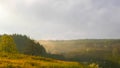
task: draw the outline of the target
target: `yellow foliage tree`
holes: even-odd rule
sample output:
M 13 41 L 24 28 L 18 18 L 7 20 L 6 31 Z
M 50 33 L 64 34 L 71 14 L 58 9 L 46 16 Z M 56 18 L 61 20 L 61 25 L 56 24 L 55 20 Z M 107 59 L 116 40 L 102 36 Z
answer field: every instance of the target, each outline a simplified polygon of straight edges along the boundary
M 18 52 L 16 46 L 16 45 L 12 37 L 9 35 L 4 34 L 4 35 L 1 36 L 0 41 L 0 51 L 2 52 L 13 53 L 17 53 Z

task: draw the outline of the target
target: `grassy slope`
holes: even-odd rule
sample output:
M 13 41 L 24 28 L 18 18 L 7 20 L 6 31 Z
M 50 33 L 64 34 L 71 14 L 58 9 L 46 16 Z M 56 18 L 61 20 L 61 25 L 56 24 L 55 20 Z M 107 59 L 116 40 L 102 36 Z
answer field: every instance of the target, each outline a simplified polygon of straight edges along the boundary
M 82 64 L 75 62 L 67 62 L 53 59 L 41 57 L 35 56 L 31 56 L 20 54 L 12 54 L 4 53 L 0 53 L 0 68 L 84 68 Z

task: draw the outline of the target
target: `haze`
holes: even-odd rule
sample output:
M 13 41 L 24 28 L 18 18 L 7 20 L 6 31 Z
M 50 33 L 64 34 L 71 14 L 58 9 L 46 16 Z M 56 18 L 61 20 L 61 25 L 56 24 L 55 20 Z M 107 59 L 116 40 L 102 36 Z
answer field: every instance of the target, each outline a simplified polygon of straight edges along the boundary
M 55 40 L 66 39 L 87 39 L 91 38 L 104 39 L 110 39 L 108 38 L 116 39 L 120 38 L 120 0 L 0 0 L 0 34 L 4 34 L 5 33 L 10 34 L 17 33 L 21 34 L 25 34 L 35 39 L 51 39 Z

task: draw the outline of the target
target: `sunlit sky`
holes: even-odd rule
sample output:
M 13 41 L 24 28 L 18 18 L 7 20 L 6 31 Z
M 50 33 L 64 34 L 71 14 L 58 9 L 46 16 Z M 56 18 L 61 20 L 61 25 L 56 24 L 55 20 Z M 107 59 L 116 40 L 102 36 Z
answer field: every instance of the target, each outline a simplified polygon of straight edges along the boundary
M 104 38 L 108 39 L 109 38 L 120 38 L 120 0 L 0 0 L 0 34 L 5 34 L 3 33 L 12 34 L 16 33 L 21 34 L 25 34 L 31 37 L 32 38 L 39 40 L 43 39 L 46 40 L 50 39 L 54 40 L 69 39 L 79 39 L 100 38 L 100 39 Z

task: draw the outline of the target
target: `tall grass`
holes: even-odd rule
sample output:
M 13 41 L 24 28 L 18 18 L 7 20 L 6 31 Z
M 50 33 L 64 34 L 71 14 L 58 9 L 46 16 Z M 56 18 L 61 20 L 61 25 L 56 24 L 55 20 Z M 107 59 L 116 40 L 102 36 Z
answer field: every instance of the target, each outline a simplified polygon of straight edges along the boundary
M 81 64 L 76 62 L 68 62 L 57 60 L 52 59 L 48 58 L 41 57 L 37 56 L 32 56 L 20 54 L 16 54 L 4 53 L 0 53 L 0 68 L 83 68 L 85 67 Z

